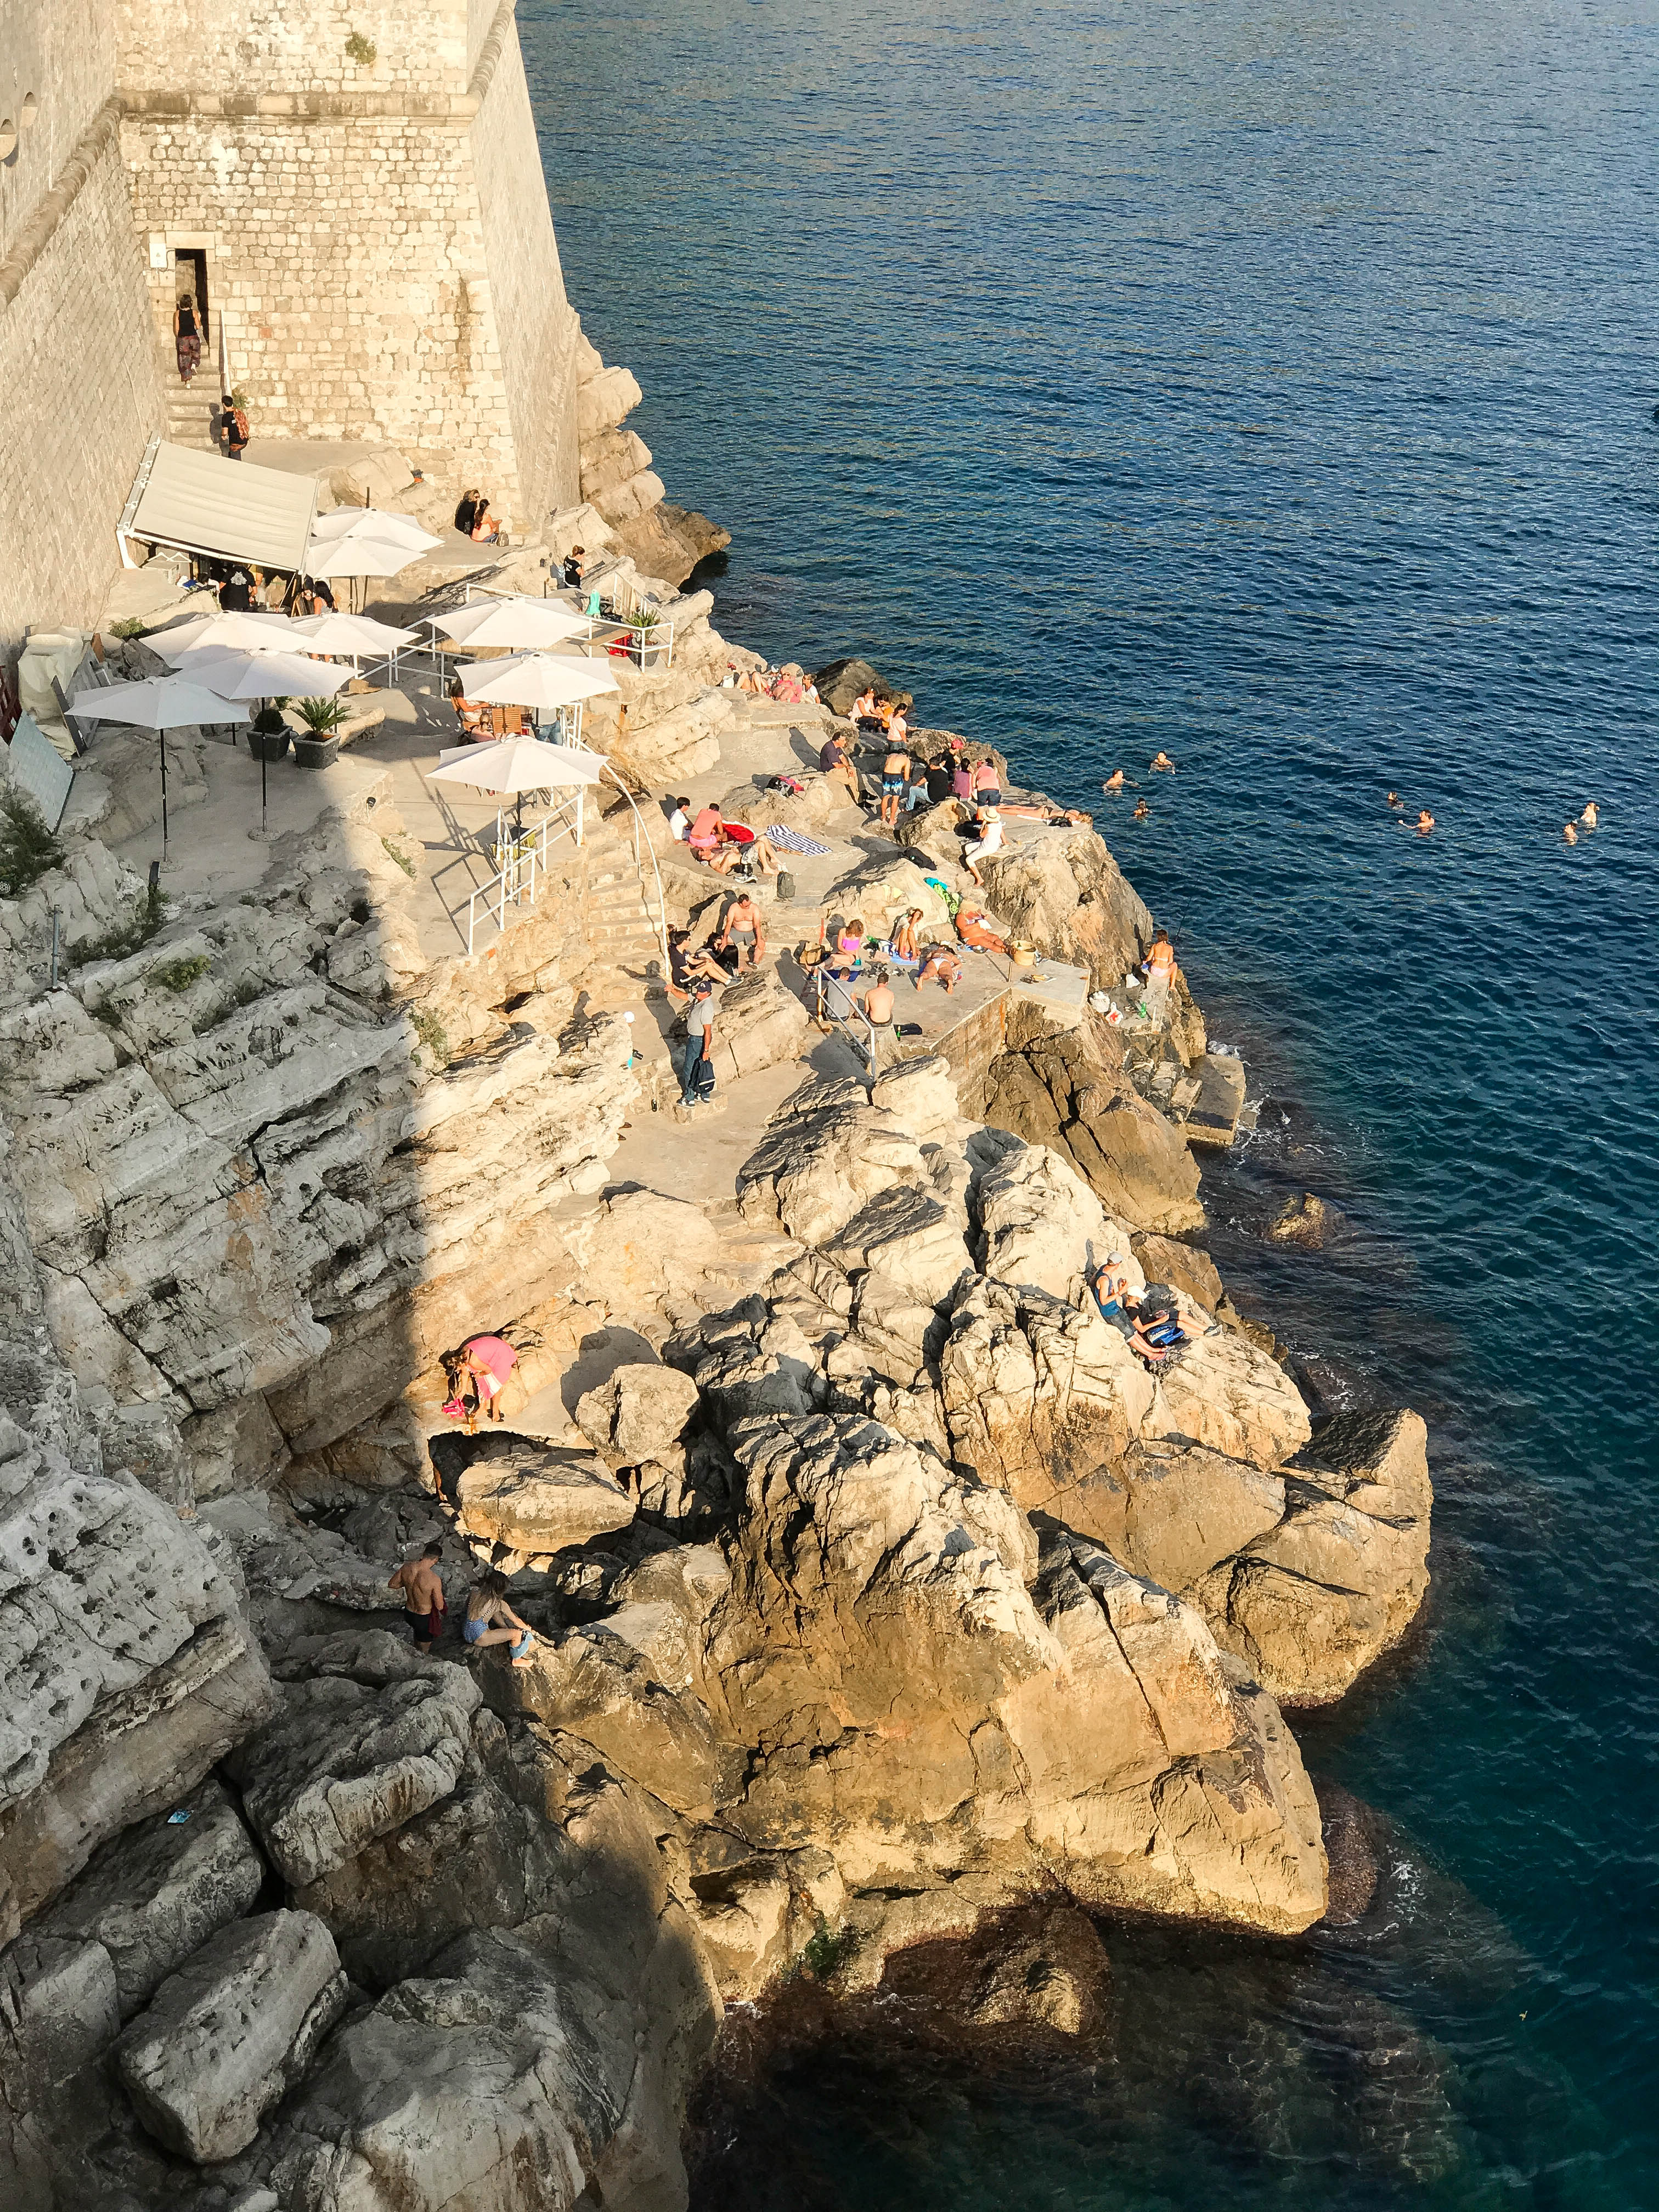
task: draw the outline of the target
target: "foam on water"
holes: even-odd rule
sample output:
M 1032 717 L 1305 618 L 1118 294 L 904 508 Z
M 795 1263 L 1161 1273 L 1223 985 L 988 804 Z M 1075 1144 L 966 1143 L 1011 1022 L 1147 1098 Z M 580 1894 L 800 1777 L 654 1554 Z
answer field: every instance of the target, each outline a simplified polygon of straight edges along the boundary
M 1178 942 L 1214 1032 L 1240 1044 L 1264 1108 L 1256 1139 L 1206 1183 L 1218 1261 L 1328 1402 L 1406 1398 L 1430 1419 L 1438 1498 L 1434 1590 L 1419 1630 L 1339 1712 L 1299 1727 L 1312 1768 L 1382 1810 L 1389 1839 L 1373 1910 L 1293 1948 L 1164 1929 L 1109 1930 L 1116 1978 L 1111 2048 L 1088 2065 L 963 2059 L 890 2008 L 794 2047 L 714 2116 L 696 2188 L 703 2205 L 1631 2206 L 1659 2201 L 1655 1472 L 1651 1414 L 1659 1231 L 1652 721 L 1659 681 L 1654 579 L 1659 316 L 1648 273 L 1659 188 L 1659 14 L 1486 0 L 1264 11 L 1237 0 L 969 9 L 958 0 L 689 0 L 672 12 L 522 0 L 520 14 L 568 279 L 595 339 L 647 389 L 638 422 L 672 490 L 737 532 L 716 619 L 734 637 L 809 664 L 856 649 L 915 688 L 927 720 L 994 737 L 1058 798 L 1087 805 Z M 1334 1199 L 1348 1225 L 1320 1255 L 1270 1249 L 1260 1231 L 1288 1191 Z M 1119 763 L 1152 801 L 1145 825 L 1097 791 Z M 1442 826 L 1419 842 L 1382 805 L 1391 786 Z M 1569 851 L 1559 827 L 1595 796 L 1605 826 Z

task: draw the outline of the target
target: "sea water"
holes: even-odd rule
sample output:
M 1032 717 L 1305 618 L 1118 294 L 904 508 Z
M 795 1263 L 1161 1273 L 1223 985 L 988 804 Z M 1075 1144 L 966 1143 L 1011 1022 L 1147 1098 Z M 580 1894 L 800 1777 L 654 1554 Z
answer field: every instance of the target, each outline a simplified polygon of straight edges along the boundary
M 698 2154 L 701 2207 L 1597 2207 L 1659 2205 L 1656 1370 L 1656 525 L 1659 520 L 1659 6 L 1652 0 L 1052 6 L 1032 0 L 684 0 L 673 9 L 521 0 L 520 20 L 568 282 L 595 341 L 646 389 L 637 422 L 673 495 L 732 528 L 716 623 L 779 660 L 861 653 L 917 693 L 921 720 L 994 739 L 1056 799 L 1085 805 L 1176 942 L 1213 1032 L 1244 1050 L 1260 1127 L 1240 1156 L 1206 1176 L 1214 1254 L 1248 1308 L 1271 1317 L 1317 1404 L 1410 1401 L 1428 1417 L 1437 1492 L 1431 1597 L 1413 1636 L 1340 1711 L 1297 1723 L 1311 1770 L 1376 1807 L 1388 1825 L 1378 1905 L 1360 1926 L 1285 1946 L 1181 1929 L 1109 1924 L 1114 2029 L 1104 2057 L 964 2066 L 896 2009 L 797 2044 L 726 2104 Z M 1261 1233 L 1285 1196 L 1310 1188 L 1346 1219 L 1324 1252 L 1278 1251 Z M 1384 804 L 1390 788 L 1439 825 L 1420 840 Z M 1561 825 L 1594 799 L 1602 826 L 1568 848 Z

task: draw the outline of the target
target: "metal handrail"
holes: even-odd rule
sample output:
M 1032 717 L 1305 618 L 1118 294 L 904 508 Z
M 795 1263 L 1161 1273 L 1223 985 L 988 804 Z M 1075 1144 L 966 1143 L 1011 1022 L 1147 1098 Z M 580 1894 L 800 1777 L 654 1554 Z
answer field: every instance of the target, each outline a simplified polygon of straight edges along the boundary
M 665 984 L 672 977 L 667 933 L 665 894 L 653 846 L 639 811 L 625 782 L 607 760 L 603 772 L 610 776 L 627 800 L 633 816 L 635 866 L 643 883 L 640 860 L 640 840 L 643 830 L 646 849 L 649 853 L 658 895 L 658 913 L 654 921 L 662 957 Z
M 548 848 L 568 835 L 579 847 L 583 842 L 583 793 L 578 787 L 574 801 L 566 801 L 549 814 L 524 839 L 515 842 L 505 866 L 488 882 L 473 891 L 469 898 L 466 939 L 468 957 L 473 953 L 481 901 L 485 916 L 491 915 L 490 899 L 495 900 L 494 916 L 499 933 L 504 933 L 506 903 L 535 903 L 538 869 L 545 879 Z M 550 836 L 550 824 L 562 817 L 563 826 Z

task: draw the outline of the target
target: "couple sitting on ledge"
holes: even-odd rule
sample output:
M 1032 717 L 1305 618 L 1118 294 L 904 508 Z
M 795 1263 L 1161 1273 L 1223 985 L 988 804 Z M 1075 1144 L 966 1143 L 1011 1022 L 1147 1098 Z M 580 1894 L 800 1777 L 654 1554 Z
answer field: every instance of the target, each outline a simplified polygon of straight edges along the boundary
M 1147 1284 L 1137 1298 L 1130 1293 L 1123 1255 L 1113 1253 L 1091 1278 L 1091 1289 L 1102 1317 L 1125 1337 L 1132 1350 L 1149 1368 L 1155 1370 L 1171 1362 L 1188 1340 L 1180 1325 L 1173 1295 L 1161 1285 Z

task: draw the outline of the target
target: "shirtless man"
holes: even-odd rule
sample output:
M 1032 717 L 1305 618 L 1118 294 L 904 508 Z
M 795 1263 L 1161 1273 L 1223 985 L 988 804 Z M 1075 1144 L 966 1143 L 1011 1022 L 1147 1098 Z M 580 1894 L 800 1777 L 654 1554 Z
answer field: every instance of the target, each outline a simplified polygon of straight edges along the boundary
M 1121 768 L 1114 771 L 1113 775 L 1104 781 L 1102 787 L 1103 792 L 1114 793 L 1122 790 L 1124 785 L 1125 778 L 1123 771 Z
M 1584 828 L 1593 830 L 1598 827 L 1599 810 L 1597 803 L 1593 801 L 1586 804 L 1579 818 L 1580 823 Z
M 1578 842 L 1577 827 L 1570 821 L 1564 827 L 1563 835 L 1565 842 L 1570 845 L 1575 845 Z
M 714 951 L 722 953 L 734 949 L 737 958 L 736 972 L 740 975 L 744 970 L 745 947 L 738 939 L 747 939 L 747 965 L 757 969 L 765 958 L 766 946 L 764 923 L 761 909 L 746 892 L 738 894 L 726 912 L 723 928 L 714 942 Z
M 902 744 L 896 738 L 884 759 L 880 818 L 882 825 L 896 829 L 901 808 L 907 796 L 911 761 Z
M 506 1601 L 507 1580 L 497 1570 L 486 1572 L 469 1595 L 463 1626 L 464 1643 L 470 1650 L 502 1643 L 511 1644 L 511 1663 L 516 1667 L 529 1663 L 535 1633 Z
M 890 1047 L 896 1042 L 893 1024 L 896 1002 L 889 981 L 889 970 L 884 966 L 876 969 L 872 980 L 863 995 L 863 1011 L 871 1027 L 870 1047 L 872 1070 L 880 1066 L 884 1045 Z
M 1425 808 L 1420 811 L 1416 825 L 1417 831 L 1419 836 L 1425 836 L 1432 832 L 1437 825 L 1435 817 L 1428 809 Z
M 405 1613 L 410 1623 L 416 1648 L 428 1658 L 433 1656 L 432 1648 L 442 1636 L 447 1621 L 445 1595 L 437 1568 L 442 1548 L 441 1539 L 429 1540 L 418 1559 L 405 1562 L 389 1578 L 388 1588 L 403 1590 Z

